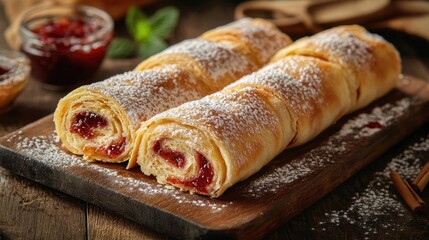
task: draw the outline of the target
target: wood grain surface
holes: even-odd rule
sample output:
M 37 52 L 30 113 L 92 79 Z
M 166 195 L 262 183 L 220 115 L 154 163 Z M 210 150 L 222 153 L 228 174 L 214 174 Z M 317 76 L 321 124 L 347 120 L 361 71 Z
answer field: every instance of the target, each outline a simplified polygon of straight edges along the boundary
M 429 120 L 429 84 L 416 78 L 404 77 L 398 84 L 398 88 L 386 96 L 364 109 L 341 120 L 314 140 L 300 147 L 283 152 L 260 172 L 226 191 L 221 197 L 214 199 L 182 192 L 175 189 L 167 189 L 152 178 L 146 177 L 137 168 L 128 172 L 123 164 L 89 163 L 80 158 L 67 153 L 60 146 L 56 139 L 51 115 L 29 125 L 0 139 L 0 166 L 25 177 L 98 206 L 175 238 L 187 239 L 206 238 L 236 238 L 263 237 L 271 230 L 286 222 L 332 190 Z

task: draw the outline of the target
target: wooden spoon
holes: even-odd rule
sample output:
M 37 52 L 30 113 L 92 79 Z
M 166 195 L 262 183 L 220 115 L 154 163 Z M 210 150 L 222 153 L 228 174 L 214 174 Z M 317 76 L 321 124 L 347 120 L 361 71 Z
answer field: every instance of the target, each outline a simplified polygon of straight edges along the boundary
M 388 7 L 390 0 L 358 0 L 360 1 L 347 0 L 343 1 L 339 0 L 320 0 L 316 1 L 306 0 L 301 1 L 250 1 L 239 4 L 235 10 L 235 18 L 252 17 L 261 17 L 269 20 L 275 24 L 281 29 L 289 33 L 305 33 L 306 31 L 315 32 L 320 30 L 319 25 L 333 25 L 347 22 L 348 21 L 356 21 L 360 19 L 367 19 Z

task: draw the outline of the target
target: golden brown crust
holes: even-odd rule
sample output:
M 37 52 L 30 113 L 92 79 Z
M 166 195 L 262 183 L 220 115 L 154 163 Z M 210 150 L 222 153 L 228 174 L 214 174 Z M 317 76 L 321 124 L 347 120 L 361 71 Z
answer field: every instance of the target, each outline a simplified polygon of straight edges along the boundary
M 260 19 L 242 19 L 230 24 L 216 28 L 203 34 L 198 38 L 184 41 L 175 45 L 164 51 L 146 60 L 137 66 L 134 70 L 142 70 L 166 64 L 179 64 L 209 87 L 213 92 L 218 91 L 228 84 L 247 74 L 251 73 L 266 64 L 277 51 L 286 46 L 292 42 L 288 36 L 282 33 L 272 24 L 267 21 Z
M 228 84 L 260 67 L 259 63 L 268 62 L 268 58 L 264 61 L 260 60 L 256 63 L 249 53 L 243 51 L 243 45 L 248 44 L 264 44 L 272 46 L 264 55 L 271 57 L 276 51 L 287 44 L 288 37 L 273 27 L 270 31 L 260 27 L 262 20 L 251 20 L 247 19 L 239 21 L 240 26 L 246 26 L 247 31 L 257 34 L 258 38 L 250 39 L 244 39 L 247 35 L 236 35 L 233 40 L 223 41 L 212 41 L 208 39 L 200 38 L 183 41 L 144 61 L 136 67 L 136 71 L 118 75 L 109 80 L 82 87 L 72 92 L 60 101 L 55 113 L 55 123 L 58 134 L 65 147 L 74 154 L 83 155 L 85 159 L 109 162 L 121 162 L 127 160 L 135 140 L 135 131 L 141 123 L 155 114 L 189 101 L 197 99 L 221 89 Z M 74 117 L 80 114 L 84 118 L 102 117 L 103 126 L 94 128 L 88 137 L 70 131 L 71 126 L 80 124 Z M 217 36 L 223 35 L 227 38 L 232 30 L 229 26 L 224 26 Z M 108 155 L 117 150 L 118 146 L 123 146 L 119 155 Z M 274 43 L 270 43 L 274 35 L 280 39 Z M 109 123 L 104 125 L 103 118 Z M 87 120 L 83 119 L 84 128 Z M 129 167 L 133 166 L 132 162 Z
M 120 74 L 101 82 L 78 88 L 59 101 L 54 117 L 57 133 L 63 144 L 70 152 L 79 155 L 83 155 L 85 159 L 109 162 L 122 162 L 128 159 L 134 140 L 134 133 L 143 121 L 158 113 L 188 101 L 198 99 L 209 93 L 205 86 L 200 84 L 188 74 L 188 72 L 175 65 L 167 65 L 143 71 L 131 72 Z M 94 137 L 88 138 L 83 137 L 71 130 L 76 114 L 91 112 L 107 120 L 107 126 L 94 129 Z M 125 137 L 125 150 L 119 155 L 106 155 L 106 151 L 96 151 L 122 141 Z
M 213 197 L 219 196 L 230 186 L 236 182 L 246 178 L 258 170 L 279 153 L 282 145 L 289 142 L 294 135 L 288 111 L 283 108 L 281 100 L 261 90 L 251 87 L 246 87 L 235 92 L 221 91 L 197 101 L 190 102 L 160 114 L 144 123 L 137 133 L 138 137 L 136 143 L 137 148 L 133 151 L 131 162 L 138 160 L 143 172 L 148 175 L 155 175 L 160 183 L 172 183 L 177 187 Z M 197 157 L 199 153 L 206 158 L 213 171 L 213 179 L 207 179 L 207 186 L 200 188 L 191 186 L 181 183 L 169 181 L 169 177 L 177 178 L 184 182 L 196 178 L 201 170 Z M 163 148 L 184 155 L 185 167 L 173 167 L 170 160 L 165 158 L 154 145 L 159 141 L 163 141 Z
M 245 77 L 225 88 L 237 90 L 247 86 L 251 86 L 263 89 L 280 98 L 283 102 L 283 106 L 289 110 L 292 119 L 294 119 L 297 133 L 291 146 L 299 145 L 310 140 L 346 113 L 349 112 L 353 102 L 346 80 L 347 76 L 345 72 L 337 65 L 316 58 L 304 56 L 288 56 L 273 63 L 253 74 Z
M 228 86 L 221 91 L 199 100 L 187 103 L 159 114 L 145 122 L 138 131 L 136 145 L 131 158 L 132 163 L 137 161 L 146 175 L 154 175 L 160 183 L 169 184 L 185 190 L 217 198 L 231 185 L 246 178 L 260 169 L 284 149 L 302 144 L 312 139 L 344 115 L 367 104 L 393 88 L 399 75 L 400 61 L 395 49 L 379 37 L 370 34 L 358 26 L 343 26 L 301 40 L 280 51 L 269 65 L 252 74 L 248 75 Z M 185 162 L 186 167 L 176 166 L 178 160 Z M 204 168 L 198 154 L 205 156 Z M 383 71 L 377 68 L 385 65 Z M 201 178 L 201 171 L 206 178 Z
M 189 72 L 197 79 L 207 86 L 213 92 L 220 90 L 221 88 L 241 77 L 256 70 L 258 66 L 252 63 L 249 58 L 242 54 L 231 44 L 213 42 L 202 39 L 191 39 L 179 43 L 139 64 L 135 70 L 142 70 L 151 68 L 155 66 L 160 66 L 173 63 L 178 64 Z
M 212 41 L 217 42 L 234 44 L 240 52 L 244 53 L 260 67 L 266 64 L 271 59 L 272 55 L 283 47 L 292 43 L 292 40 L 286 35 L 278 31 L 276 26 L 270 22 L 260 19 L 255 19 L 245 18 L 227 25 L 214 29 L 203 34 L 200 38 Z
M 369 34 L 364 28 L 357 25 L 351 25 L 349 26 L 342 26 L 333 28 L 310 37 L 307 37 L 299 40 L 292 45 L 281 50 L 273 57 L 272 61 L 276 61 L 290 55 L 301 55 L 314 57 L 340 65 L 347 74 L 353 78 L 348 78 L 349 88 L 355 92 L 356 103 L 352 111 L 363 107 L 367 105 L 374 99 L 382 96 L 388 92 L 397 81 L 401 71 L 401 67 L 399 54 L 395 48 L 389 43 L 377 35 Z

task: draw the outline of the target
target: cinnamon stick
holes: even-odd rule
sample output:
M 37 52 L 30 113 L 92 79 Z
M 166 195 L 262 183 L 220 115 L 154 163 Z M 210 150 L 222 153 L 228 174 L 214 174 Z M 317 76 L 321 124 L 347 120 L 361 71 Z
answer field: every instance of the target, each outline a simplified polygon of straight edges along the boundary
M 425 174 L 416 185 L 420 193 L 422 193 L 427 185 L 429 181 L 429 171 L 425 173 Z
M 402 197 L 406 204 L 410 207 L 412 211 L 416 212 L 417 211 L 421 211 L 423 208 L 419 201 L 418 201 L 407 186 L 405 182 L 396 171 L 392 171 L 390 175 L 391 178 L 394 186 Z
M 420 193 L 423 192 L 424 188 L 425 188 L 429 181 L 429 162 L 427 162 L 422 169 L 421 169 L 416 178 L 412 183 L 413 188 L 418 192 Z
M 406 185 L 408 189 L 416 200 L 421 204 L 419 205 L 423 205 L 421 206 L 424 207 L 425 203 L 421 198 L 414 190 L 408 182 L 407 180 L 403 179 L 402 179 Z

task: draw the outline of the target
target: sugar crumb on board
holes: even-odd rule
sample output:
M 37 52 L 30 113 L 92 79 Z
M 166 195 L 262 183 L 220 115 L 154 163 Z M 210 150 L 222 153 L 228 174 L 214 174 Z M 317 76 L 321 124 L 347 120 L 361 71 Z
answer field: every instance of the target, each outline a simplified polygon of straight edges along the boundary
M 348 225 L 354 225 L 354 228 L 360 229 L 365 239 L 370 239 L 380 234 L 392 236 L 404 230 L 406 223 L 412 221 L 413 215 L 392 186 L 390 178 L 391 171 L 396 171 L 404 178 L 408 180 L 414 179 L 422 166 L 421 161 L 422 156 L 428 156 L 429 146 L 429 134 L 416 140 L 404 150 L 392 157 L 383 169 L 373 174 L 372 178 L 365 188 L 360 192 L 355 193 L 347 206 L 324 213 L 325 219 L 321 221 L 311 229 L 314 231 L 326 231 L 326 229 L 342 228 Z M 395 219 L 391 218 L 396 215 Z
M 61 169 L 69 169 L 73 167 L 78 167 L 86 169 L 95 173 L 94 175 L 100 174 L 111 179 L 113 184 L 118 186 L 121 191 L 127 191 L 135 194 L 136 192 L 147 195 L 167 195 L 171 197 L 181 204 L 186 204 L 211 209 L 212 212 L 218 212 L 223 210 L 234 203 L 231 202 L 221 202 L 217 203 L 210 199 L 204 197 L 198 196 L 194 199 L 190 199 L 186 194 L 174 189 L 169 189 L 160 184 L 152 184 L 135 178 L 131 176 L 124 176 L 120 174 L 118 170 L 107 168 L 99 164 L 83 160 L 81 157 L 69 154 L 58 147 L 57 137 L 56 132 L 45 136 L 45 135 L 29 137 L 23 137 L 22 132 L 12 135 L 8 140 L 8 142 L 16 142 L 16 148 L 29 158 L 47 164 L 52 168 Z
M 254 197 L 262 197 L 268 193 L 274 193 L 297 180 L 317 172 L 317 170 L 334 163 L 336 156 L 343 155 L 350 149 L 355 148 L 360 142 L 373 136 L 383 128 L 394 124 L 395 121 L 409 109 L 412 103 L 410 98 L 404 98 L 392 103 L 387 103 L 381 106 L 375 108 L 369 113 L 361 113 L 344 123 L 340 130 L 329 137 L 318 146 L 310 150 L 298 158 L 287 162 L 255 178 L 251 178 L 244 188 L 243 194 Z M 371 123 L 377 123 L 381 127 L 369 127 Z

